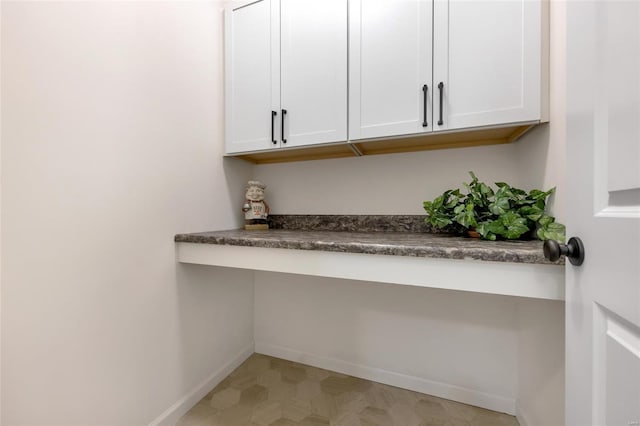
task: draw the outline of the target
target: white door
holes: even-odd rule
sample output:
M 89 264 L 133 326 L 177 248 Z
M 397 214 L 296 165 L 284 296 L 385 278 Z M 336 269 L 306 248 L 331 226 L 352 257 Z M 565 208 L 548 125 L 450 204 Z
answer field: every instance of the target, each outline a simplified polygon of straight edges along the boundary
M 295 146 L 347 140 L 347 0 L 281 0 L 281 108 L 284 113 L 284 126 L 282 138 L 282 146 Z
M 474 127 L 526 121 L 540 120 L 541 66 L 541 24 L 542 2 L 538 0 L 434 0 L 434 131 Z
M 279 74 L 280 61 L 279 52 L 279 6 L 277 0 L 260 0 L 250 3 L 240 2 L 225 10 L 225 141 L 227 153 L 233 153 L 268 149 L 279 146 L 280 87 Z
M 349 138 L 352 140 L 428 132 L 432 131 L 432 99 L 433 95 L 432 74 L 432 0 L 351 0 L 349 18 Z
M 581 237 L 586 248 L 585 262 L 581 267 L 567 266 L 566 297 L 566 424 L 570 426 L 607 425 L 640 425 L 640 1 L 583 1 L 567 2 L 567 108 L 569 219 L 567 233 Z

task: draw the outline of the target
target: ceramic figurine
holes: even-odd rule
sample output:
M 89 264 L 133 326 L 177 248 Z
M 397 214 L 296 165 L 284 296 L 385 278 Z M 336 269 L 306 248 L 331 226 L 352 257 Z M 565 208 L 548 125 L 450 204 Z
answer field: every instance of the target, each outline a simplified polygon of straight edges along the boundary
M 268 229 L 267 219 L 269 212 L 269 206 L 264 200 L 264 191 L 266 187 L 261 181 L 249 181 L 247 185 L 245 197 L 246 199 L 243 205 L 242 210 L 245 216 L 245 229 L 251 230 L 262 229 Z

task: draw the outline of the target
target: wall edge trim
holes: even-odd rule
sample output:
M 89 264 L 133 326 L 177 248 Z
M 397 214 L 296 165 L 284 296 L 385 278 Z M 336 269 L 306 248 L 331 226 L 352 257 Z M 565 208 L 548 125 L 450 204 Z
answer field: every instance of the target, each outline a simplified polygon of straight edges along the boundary
M 533 426 L 533 423 L 530 422 L 528 417 L 525 412 L 522 408 L 520 401 L 516 401 L 515 411 L 515 415 L 520 425 L 521 426 Z
M 218 369 L 203 381 L 186 394 L 180 398 L 166 410 L 156 418 L 150 422 L 148 426 L 172 426 L 212 389 L 231 373 L 235 369 L 254 353 L 254 343 L 244 349 L 230 360 L 222 367 Z

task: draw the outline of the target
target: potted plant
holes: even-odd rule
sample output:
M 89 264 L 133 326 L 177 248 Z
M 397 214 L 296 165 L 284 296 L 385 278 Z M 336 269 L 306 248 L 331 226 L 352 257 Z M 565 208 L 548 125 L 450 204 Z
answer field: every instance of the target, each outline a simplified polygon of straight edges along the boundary
M 545 213 L 546 199 L 554 192 L 555 188 L 545 191 L 535 189 L 528 192 L 511 186 L 503 182 L 495 182 L 495 190 L 483 182 L 480 182 L 473 172 L 469 172 L 473 181 L 464 184 L 467 190 L 465 195 L 458 189 L 449 189 L 432 201 L 425 201 L 423 205 L 427 216 L 424 221 L 436 228 L 460 234 L 468 235 L 469 231 L 475 231 L 480 238 L 488 240 L 505 239 L 526 239 L 537 238 L 541 240 L 565 241 L 565 226 L 555 221 L 555 218 Z

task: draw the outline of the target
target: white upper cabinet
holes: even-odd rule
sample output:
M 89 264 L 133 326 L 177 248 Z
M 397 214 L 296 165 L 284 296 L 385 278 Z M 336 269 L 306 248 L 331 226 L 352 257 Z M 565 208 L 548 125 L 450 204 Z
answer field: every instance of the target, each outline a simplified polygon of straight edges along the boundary
M 431 131 L 433 123 L 432 94 L 432 0 L 350 0 L 349 77 L 349 139 L 360 139 L 411 134 Z
M 225 51 L 226 153 L 246 157 L 260 155 L 266 160 L 304 158 L 302 150 L 274 151 L 286 147 L 317 146 L 307 156 L 342 156 L 448 147 L 458 139 L 437 132 L 465 132 L 465 143 L 506 143 L 514 140 L 532 126 L 547 119 L 548 65 L 548 33 L 545 0 L 244 0 L 229 3 L 225 12 Z M 409 142 L 382 144 L 396 136 L 432 135 L 428 138 L 413 138 Z
M 260 0 L 253 3 L 236 6 L 225 11 L 225 112 L 225 136 L 227 153 L 242 152 L 267 149 L 279 145 L 280 83 L 279 67 L 280 63 L 279 52 L 279 28 L 272 18 L 272 14 L 277 18 L 277 4 L 275 0 Z
M 468 128 L 491 125 L 541 120 L 541 76 L 542 10 L 540 1 L 522 0 L 471 1 L 467 0 L 434 0 L 434 94 L 433 98 L 435 131 Z
M 350 0 L 349 139 L 354 140 L 426 133 L 433 131 L 475 128 L 541 120 L 542 64 L 542 2 L 534 0 Z
M 281 109 L 286 112 L 284 120 L 283 146 L 295 146 L 342 141 L 347 141 L 347 0 L 281 0 Z
M 281 147 L 308 145 L 347 140 L 347 0 L 260 0 L 235 4 L 225 10 L 225 51 L 226 153 L 236 153 L 265 150 Z

